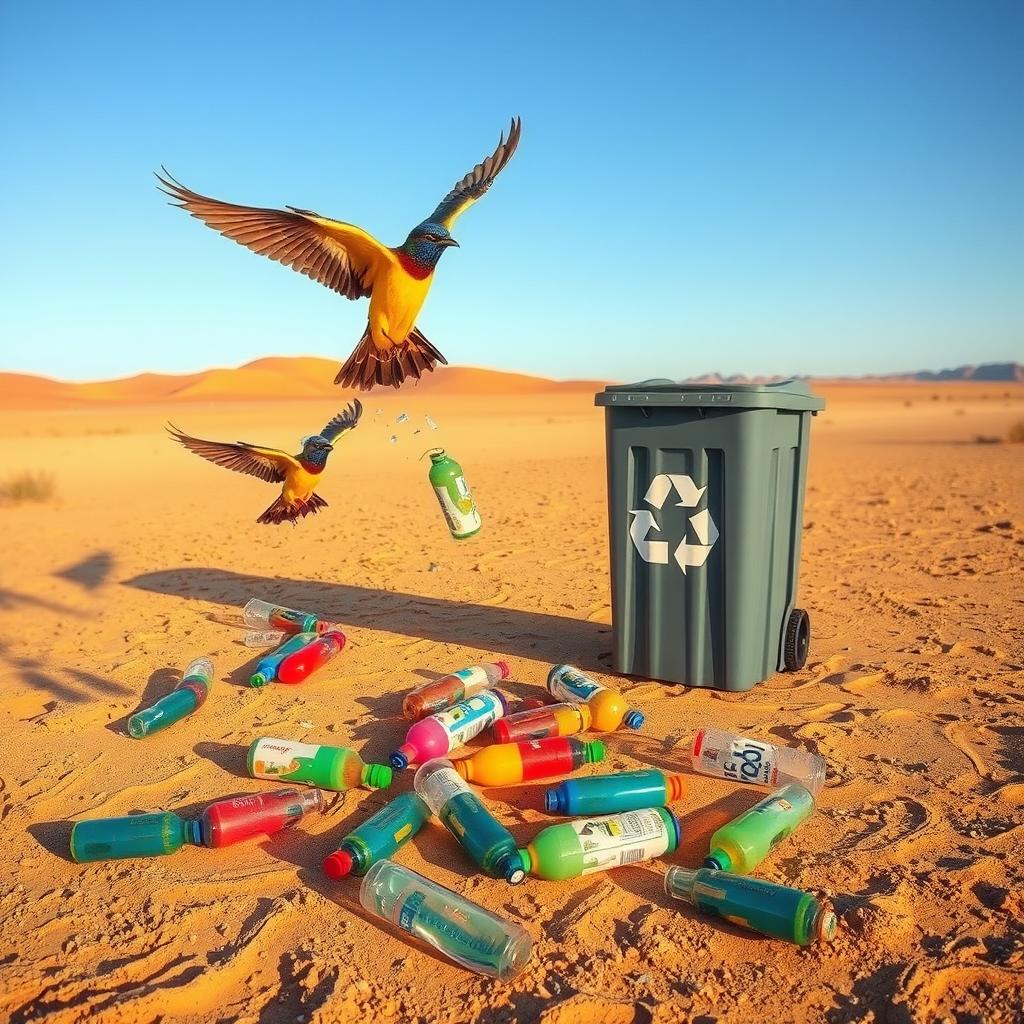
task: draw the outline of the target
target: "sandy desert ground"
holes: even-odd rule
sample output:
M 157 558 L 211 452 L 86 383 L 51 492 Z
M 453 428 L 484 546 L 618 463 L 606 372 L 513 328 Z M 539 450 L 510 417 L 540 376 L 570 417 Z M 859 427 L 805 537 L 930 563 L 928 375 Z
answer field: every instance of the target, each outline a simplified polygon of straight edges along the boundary
M 331 508 L 293 530 L 253 524 L 274 495 L 268 485 L 209 466 L 164 439 L 166 418 L 199 435 L 291 445 L 320 426 L 341 400 L 218 403 L 200 393 L 188 404 L 101 404 L 0 410 L 0 474 L 45 467 L 57 482 L 53 501 L 0 507 L 3 759 L 0 763 L 0 1017 L 13 1022 L 156 1021 L 542 1021 L 548 1024 L 762 1021 L 1019 1022 L 1024 994 L 1024 589 L 1024 445 L 974 443 L 1024 417 L 1022 384 L 820 385 L 830 404 L 814 424 L 800 594 L 816 628 L 809 665 L 737 697 L 638 680 L 618 681 L 648 718 L 643 732 L 611 735 L 608 767 L 688 770 L 688 740 L 701 724 L 716 724 L 820 751 L 831 768 L 816 814 L 760 867 L 759 876 L 829 893 L 841 918 L 835 942 L 804 951 L 695 914 L 664 896 L 659 863 L 558 883 L 530 879 L 517 889 L 479 876 L 435 821 L 396 858 L 525 926 L 536 940 L 532 963 L 514 983 L 499 985 L 455 968 L 369 921 L 356 902 L 358 880 L 330 883 L 319 866 L 341 835 L 385 802 L 385 793 L 351 792 L 289 833 L 221 851 L 190 847 L 169 858 L 76 865 L 66 851 L 72 821 L 163 808 L 189 812 L 218 797 L 263 788 L 245 775 L 244 748 L 259 733 L 356 746 L 369 760 L 383 760 L 404 734 L 400 696 L 425 678 L 496 654 L 512 664 L 511 694 L 538 694 L 550 663 L 572 661 L 607 678 L 610 645 L 602 414 L 585 388 L 542 393 L 413 391 L 368 399 L 366 422 L 334 457 L 321 489 Z M 351 642 L 339 660 L 299 688 L 244 686 L 252 657 L 233 618 L 253 594 L 315 611 L 343 623 Z M 483 533 L 462 546 L 449 540 L 418 456 L 432 443 L 444 443 L 466 468 L 486 522 Z M 193 718 L 142 742 L 127 738 L 126 716 L 165 692 L 192 655 L 213 656 L 217 679 L 209 701 Z M 699 864 L 711 830 L 760 796 L 696 775 L 679 806 L 685 842 L 667 863 Z M 547 822 L 536 786 L 485 792 L 494 811 L 524 842 Z M 415 435 L 429 413 L 441 429 Z

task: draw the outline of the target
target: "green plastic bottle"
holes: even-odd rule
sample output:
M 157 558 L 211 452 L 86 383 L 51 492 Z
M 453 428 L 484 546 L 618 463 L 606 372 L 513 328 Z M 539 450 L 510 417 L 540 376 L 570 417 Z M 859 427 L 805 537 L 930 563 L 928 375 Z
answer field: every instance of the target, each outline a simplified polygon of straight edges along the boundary
M 670 867 L 664 879 L 667 894 L 698 909 L 759 933 L 804 945 L 833 939 L 837 926 L 837 919 L 829 903 L 801 890 L 708 868 L 693 870 L 680 867 Z
M 469 538 L 479 532 L 482 522 L 471 491 L 465 477 L 461 466 L 442 449 L 429 450 L 432 465 L 428 474 L 452 537 L 458 540 Z
M 777 790 L 736 818 L 717 830 L 711 837 L 709 854 L 703 866 L 744 875 L 752 871 L 774 848 L 813 812 L 815 804 L 813 795 L 801 785 L 794 783 Z
M 526 848 L 518 850 L 523 870 L 548 880 L 562 880 L 648 860 L 676 850 L 680 836 L 680 826 L 673 813 L 662 806 L 617 814 L 575 819 L 543 829 Z
M 148 857 L 175 853 L 186 844 L 203 845 L 200 820 L 188 821 L 169 811 L 112 818 L 94 819 L 79 821 L 73 826 L 70 841 L 70 852 L 75 861 L 82 862 L 135 857 Z
M 265 737 L 253 741 L 248 750 L 247 765 L 251 777 L 276 781 L 303 783 L 327 790 L 342 791 L 362 785 L 374 789 L 388 788 L 392 781 L 393 771 L 390 766 L 378 764 L 365 764 L 357 752 L 347 748 L 312 744 L 275 738 Z

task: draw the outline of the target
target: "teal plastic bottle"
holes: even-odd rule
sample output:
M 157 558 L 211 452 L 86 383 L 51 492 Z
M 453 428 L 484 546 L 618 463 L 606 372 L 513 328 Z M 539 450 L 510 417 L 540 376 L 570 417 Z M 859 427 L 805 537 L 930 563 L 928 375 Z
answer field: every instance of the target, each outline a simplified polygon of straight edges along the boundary
M 192 661 L 185 670 L 182 679 L 174 690 L 149 707 L 132 715 L 128 721 L 128 731 L 132 737 L 138 739 L 165 728 L 191 714 L 204 703 L 208 695 L 214 671 L 214 664 L 209 658 L 201 657 Z
M 364 875 L 373 864 L 390 857 L 413 836 L 419 831 L 430 815 L 430 810 L 420 796 L 413 791 L 397 797 L 343 838 L 337 851 L 330 854 L 323 862 L 324 871 L 331 878 L 338 879 L 351 874 Z
M 434 759 L 422 765 L 417 772 L 414 781 L 415 790 L 425 801 L 430 809 L 456 838 L 477 865 L 492 877 L 502 878 L 514 885 L 523 882 L 525 875 L 514 838 L 490 813 L 479 798 L 455 770 L 451 762 L 445 759 Z
M 200 820 L 187 821 L 170 811 L 113 818 L 94 819 L 79 821 L 73 826 L 70 841 L 70 854 L 77 863 L 111 859 L 158 856 L 177 852 L 186 844 L 203 845 Z
M 709 854 L 704 863 L 704 867 L 745 875 L 752 871 L 772 850 L 813 812 L 815 804 L 813 795 L 801 785 L 794 783 L 777 790 L 748 810 L 717 830 L 711 837 Z
M 820 941 L 830 941 L 834 936 L 838 924 L 830 903 L 802 890 L 708 868 L 693 870 L 680 867 L 670 867 L 665 878 L 665 889 L 670 896 L 688 903 L 697 909 L 766 935 L 805 945 Z
M 685 781 L 682 775 L 665 773 L 657 769 L 630 771 L 565 780 L 545 792 L 545 809 L 550 813 L 572 816 L 601 815 L 666 805 L 682 798 L 685 792 Z

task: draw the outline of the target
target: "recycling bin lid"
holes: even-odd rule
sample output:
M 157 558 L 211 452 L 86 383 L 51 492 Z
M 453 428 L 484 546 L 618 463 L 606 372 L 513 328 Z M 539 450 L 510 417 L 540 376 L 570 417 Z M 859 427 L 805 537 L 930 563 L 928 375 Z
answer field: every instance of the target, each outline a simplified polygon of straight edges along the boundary
M 762 384 L 677 382 L 662 377 L 629 384 L 611 385 L 595 395 L 595 404 L 599 406 L 639 405 L 644 406 L 712 406 L 720 408 L 769 408 L 815 412 L 825 408 L 824 399 L 812 393 L 807 382 L 798 378 Z

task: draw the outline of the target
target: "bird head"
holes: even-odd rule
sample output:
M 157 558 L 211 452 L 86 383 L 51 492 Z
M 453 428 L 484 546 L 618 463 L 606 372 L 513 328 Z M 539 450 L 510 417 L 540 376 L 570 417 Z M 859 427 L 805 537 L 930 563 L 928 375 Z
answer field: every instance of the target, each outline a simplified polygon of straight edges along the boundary
M 324 437 L 320 435 L 312 435 L 303 439 L 300 457 L 305 463 L 316 466 L 323 466 L 334 446 Z
M 458 247 L 459 243 L 454 239 L 443 225 L 432 221 L 425 221 L 412 230 L 401 248 L 413 261 L 421 266 L 433 269 L 446 249 L 450 247 Z

